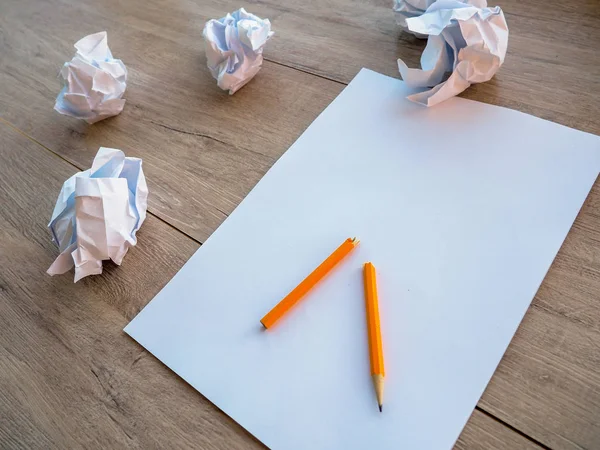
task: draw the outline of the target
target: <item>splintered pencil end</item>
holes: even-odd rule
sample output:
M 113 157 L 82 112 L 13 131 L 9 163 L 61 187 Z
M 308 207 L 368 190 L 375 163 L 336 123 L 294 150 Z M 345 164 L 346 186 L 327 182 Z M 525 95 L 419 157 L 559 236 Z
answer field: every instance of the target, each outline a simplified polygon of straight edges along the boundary
M 379 405 L 379 411 L 382 412 L 382 405 Z
M 354 246 L 358 245 L 360 241 L 355 237 L 349 239 L 354 245 Z

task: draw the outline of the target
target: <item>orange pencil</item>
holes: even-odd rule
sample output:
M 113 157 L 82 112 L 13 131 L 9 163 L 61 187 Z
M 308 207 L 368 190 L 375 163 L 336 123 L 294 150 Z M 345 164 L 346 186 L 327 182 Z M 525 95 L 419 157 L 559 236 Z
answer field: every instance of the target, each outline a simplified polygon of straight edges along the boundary
M 378 305 L 378 299 L 375 268 L 372 263 L 368 262 L 364 266 L 364 283 L 369 346 L 371 373 L 380 412 L 382 411 L 385 373 L 384 367 L 382 343 Z
M 349 238 L 343 243 L 324 261 L 270 311 L 261 320 L 262 325 L 267 329 L 271 327 L 289 310 L 339 263 L 346 256 L 354 249 L 359 242 L 356 238 Z

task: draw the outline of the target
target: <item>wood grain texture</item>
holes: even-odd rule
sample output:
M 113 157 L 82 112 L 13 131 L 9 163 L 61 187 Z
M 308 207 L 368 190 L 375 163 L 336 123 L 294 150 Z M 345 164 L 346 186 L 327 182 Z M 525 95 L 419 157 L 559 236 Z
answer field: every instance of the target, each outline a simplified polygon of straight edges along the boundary
M 251 83 L 232 97 L 219 89 L 206 67 L 202 41 L 203 16 L 199 16 L 193 4 L 152 0 L 140 5 L 113 0 L 105 2 L 60 0 L 3 0 L 0 21 L 2 44 L 0 55 L 0 115 L 78 167 L 88 167 L 100 146 L 120 148 L 130 156 L 142 157 L 151 192 L 149 208 L 155 214 L 200 241 L 204 241 L 239 203 L 277 159 L 343 88 L 341 84 L 322 79 L 274 64 L 268 63 Z M 125 62 L 129 71 L 126 108 L 120 115 L 91 126 L 81 121 L 60 115 L 52 110 L 60 85 L 56 75 L 64 62 L 73 56 L 73 43 L 92 30 L 108 30 L 109 44 L 114 55 Z M 189 14 L 175 8 L 188 4 Z
M 488 4 L 502 6 L 508 23 L 510 34 L 508 52 L 505 63 L 494 79 L 487 83 L 472 86 L 461 96 L 484 102 L 512 108 L 582 130 L 600 134 L 600 124 L 596 118 L 600 110 L 600 53 L 596 50 L 600 39 L 600 2 L 593 0 L 579 0 L 566 4 L 558 0 L 533 1 L 499 0 Z M 350 81 L 362 66 L 399 78 L 396 59 L 401 57 L 411 67 L 417 67 L 425 42 L 401 31 L 391 13 L 391 0 L 373 0 L 357 1 L 341 0 L 296 2 L 292 0 L 258 0 L 252 4 L 252 12 L 272 18 L 276 37 L 269 43 L 266 57 L 270 60 L 346 83 Z M 230 8 L 236 8 L 234 0 L 224 2 Z
M 24 238 L 34 242 L 53 258 L 44 265 L 35 268 L 40 270 L 32 275 L 32 279 L 23 278 L 24 283 L 47 277 L 45 272 L 59 252 L 51 238 L 47 225 L 63 182 L 78 170 L 32 143 L 25 149 L 19 150 L 28 140 L 12 128 L 0 121 L 0 136 L 4 141 L 0 150 L 1 189 L 0 194 L 1 213 L 5 221 L 18 229 Z M 177 231 L 150 215 L 139 232 L 138 239 L 144 243 L 131 248 L 121 267 L 111 262 L 104 264 L 104 277 L 89 276 L 77 283 L 81 292 L 111 293 L 104 299 L 125 317 L 131 319 L 148 303 L 147 295 L 155 296 L 198 248 L 198 244 L 190 239 L 186 239 Z M 72 282 L 73 272 L 56 278 L 62 283 Z M 5 256 L 14 252 L 3 245 Z
M 461 435 L 454 448 L 456 450 L 486 450 L 495 448 L 509 450 L 540 450 L 543 448 L 526 438 L 511 430 L 490 416 L 476 409 L 471 416 L 467 425 Z
M 0 123 L 0 243 L 0 382 L 0 448 L 198 448 L 212 450 L 265 448 L 257 441 L 123 333 L 122 328 L 198 247 L 196 243 L 150 215 L 139 233 L 139 244 L 129 251 L 121 267 L 109 266 L 103 275 L 86 278 L 74 285 L 69 276 L 49 277 L 43 273 L 57 253 L 45 225 L 61 183 L 74 172 L 73 167 L 9 127 Z M 501 449 L 512 442 L 522 448 L 534 448 L 527 440 L 476 410 L 456 446 L 463 449 Z
M 178 448 L 233 449 L 263 448 L 255 440 L 122 332 L 127 322 L 174 274 L 198 247 L 197 243 L 150 215 L 139 233 L 139 243 L 126 256 L 121 267 L 112 266 L 101 276 L 89 277 L 74 285 L 71 275 L 48 277 L 44 272 L 57 254 L 45 225 L 62 182 L 74 172 L 73 167 L 5 125 L 0 124 L 0 240 L 0 373 L 0 448 L 172 448 L 175 441 Z
M 600 426 L 597 419 L 600 415 L 600 189 L 597 181 L 593 189 L 535 298 L 518 331 L 480 402 L 482 408 L 552 448 L 581 449 L 594 449 L 600 447 Z M 536 410 L 544 413 L 535 414 Z
M 151 191 L 150 211 L 201 242 L 217 227 L 275 161 L 344 86 L 362 65 L 396 77 L 396 58 L 400 56 L 415 66 L 424 43 L 400 32 L 395 25 L 387 1 L 362 1 L 255 2 L 247 9 L 271 18 L 277 35 L 267 45 L 265 67 L 254 80 L 232 97 L 219 90 L 205 67 L 201 39 L 202 22 L 241 6 L 230 1 L 147 0 L 142 7 L 135 1 L 3 0 L 0 7 L 0 116 L 80 168 L 87 168 L 100 145 L 124 149 L 129 156 L 142 156 Z M 549 447 L 571 449 L 600 447 L 600 380 L 598 360 L 600 344 L 600 190 L 597 182 L 479 406 Z M 511 32 L 507 61 L 493 81 L 471 87 L 464 96 L 524 111 L 587 131 L 600 133 L 600 55 L 595 46 L 600 40 L 600 4 L 594 0 L 568 3 L 499 1 L 505 10 Z M 73 55 L 73 43 L 82 36 L 103 29 L 109 31 L 109 43 L 115 56 L 123 59 L 130 71 L 125 111 L 117 117 L 91 126 L 51 111 L 59 86 L 56 75 L 62 63 Z M 106 300 L 130 318 L 148 299 L 140 291 L 106 296 Z M 97 295 L 106 289 L 125 290 L 124 280 L 102 276 L 86 282 Z M 138 280 L 144 266 L 131 273 L 131 281 Z M 295 70 L 285 65 L 333 79 L 329 80 Z M 9 213 L 16 221 L 23 212 Z M 164 278 L 152 276 L 150 282 Z

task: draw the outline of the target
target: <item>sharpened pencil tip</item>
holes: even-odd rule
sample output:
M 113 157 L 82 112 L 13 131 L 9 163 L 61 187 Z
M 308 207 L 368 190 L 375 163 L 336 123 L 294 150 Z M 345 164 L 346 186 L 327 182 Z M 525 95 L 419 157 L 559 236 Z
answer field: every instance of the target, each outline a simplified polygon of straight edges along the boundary
M 382 405 L 379 405 L 379 411 L 382 412 Z

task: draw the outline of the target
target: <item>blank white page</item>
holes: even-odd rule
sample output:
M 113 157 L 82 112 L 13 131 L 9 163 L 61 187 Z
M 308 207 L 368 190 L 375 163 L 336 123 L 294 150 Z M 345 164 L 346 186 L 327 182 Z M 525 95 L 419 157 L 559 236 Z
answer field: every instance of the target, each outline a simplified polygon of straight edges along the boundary
M 128 334 L 266 445 L 275 450 L 451 449 L 495 370 L 600 170 L 600 138 L 511 110 L 457 98 L 428 109 L 405 100 L 410 90 L 400 81 L 364 69 L 277 162 L 238 207 L 149 305 L 124 329 Z M 378 411 L 370 375 L 361 265 L 371 260 L 377 269 L 381 322 L 386 368 L 384 413 Z M 264 332 L 259 320 L 347 237 L 358 237 L 360 245 L 272 329 Z

